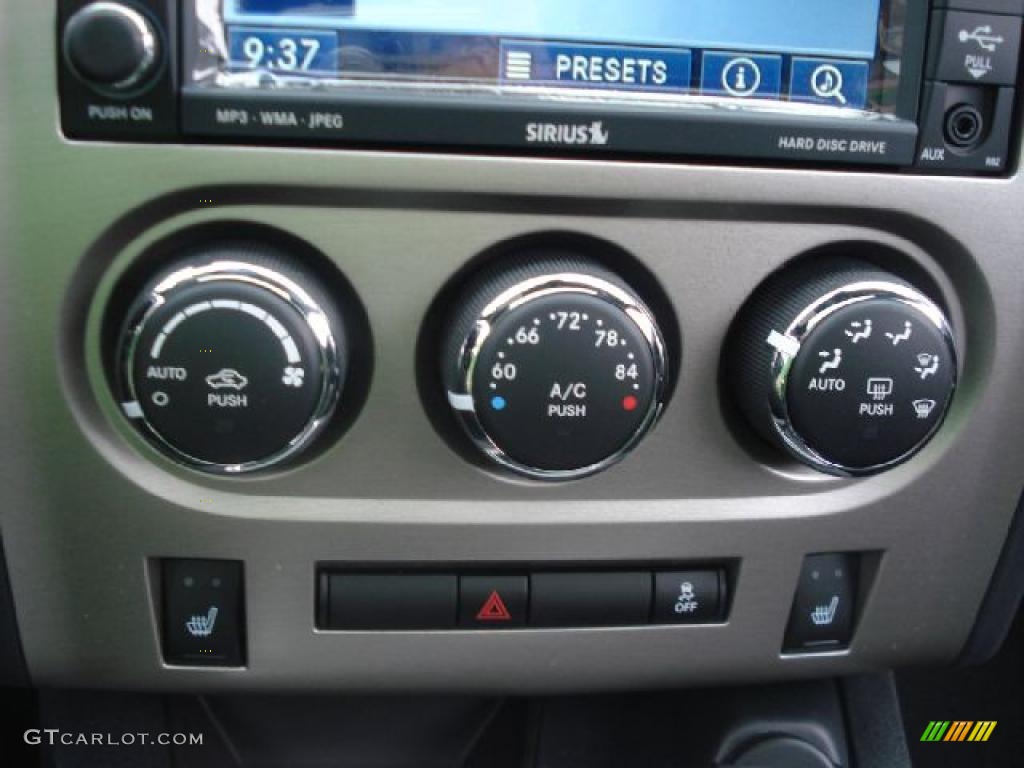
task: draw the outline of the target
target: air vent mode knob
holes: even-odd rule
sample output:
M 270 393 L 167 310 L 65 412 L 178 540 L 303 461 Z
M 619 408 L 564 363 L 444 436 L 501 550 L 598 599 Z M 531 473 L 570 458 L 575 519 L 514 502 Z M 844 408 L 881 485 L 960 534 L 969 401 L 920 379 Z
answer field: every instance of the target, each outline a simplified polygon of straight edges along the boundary
M 950 325 L 941 308 L 903 279 L 857 259 L 812 260 L 770 278 L 752 297 L 732 331 L 725 363 L 726 384 L 743 414 L 758 433 L 809 466 L 827 473 L 846 476 L 868 475 L 890 468 L 908 459 L 927 443 L 942 423 L 955 390 L 958 368 L 957 353 Z
M 159 31 L 144 13 L 127 4 L 116 2 L 92 2 L 79 10 L 66 22 L 63 40 L 64 55 L 68 65 L 77 76 L 98 91 L 115 96 L 128 96 L 143 89 L 158 71 L 163 54 Z
M 467 285 L 451 319 L 441 353 L 443 382 L 451 408 L 478 448 L 495 463 L 520 474 L 539 479 L 558 480 L 585 476 L 606 468 L 622 458 L 651 428 L 663 406 L 668 368 L 665 345 L 654 316 L 637 294 L 619 276 L 586 259 L 562 252 L 540 251 L 487 270 Z
M 212 473 L 238 473 L 267 468 L 289 460 L 304 451 L 325 428 L 341 396 L 345 379 L 349 346 L 339 310 L 318 288 L 317 281 L 290 257 L 265 246 L 227 245 L 200 250 L 176 262 L 151 282 L 133 307 L 121 337 L 123 411 L 157 447 L 181 464 Z

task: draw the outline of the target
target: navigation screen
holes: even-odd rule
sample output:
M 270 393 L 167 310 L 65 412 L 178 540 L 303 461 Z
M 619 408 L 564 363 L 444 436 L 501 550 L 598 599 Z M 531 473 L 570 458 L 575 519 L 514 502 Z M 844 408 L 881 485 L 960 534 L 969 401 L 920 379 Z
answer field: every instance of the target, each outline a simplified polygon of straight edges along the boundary
M 889 112 L 899 73 L 902 16 L 906 0 L 562 0 L 215 0 L 195 0 L 200 36 L 194 82 L 223 87 L 416 88 L 433 92 L 483 91 L 495 95 L 530 95 L 562 98 L 680 102 L 709 99 Z

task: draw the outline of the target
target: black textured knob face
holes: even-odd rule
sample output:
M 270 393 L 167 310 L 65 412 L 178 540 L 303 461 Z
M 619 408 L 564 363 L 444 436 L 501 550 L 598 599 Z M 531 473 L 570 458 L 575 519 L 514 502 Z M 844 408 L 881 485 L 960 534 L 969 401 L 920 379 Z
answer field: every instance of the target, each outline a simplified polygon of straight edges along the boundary
M 94 2 L 79 10 L 66 24 L 64 36 L 64 51 L 69 65 L 78 76 L 94 87 L 109 92 L 130 92 L 141 88 L 158 68 L 161 53 L 159 37 L 153 25 L 144 14 L 127 5 L 114 2 Z
M 281 259 L 254 257 L 235 260 L 198 256 L 174 267 L 152 285 L 137 308 L 123 338 L 128 399 L 123 408 L 156 444 L 175 459 L 207 471 L 238 472 L 268 467 L 299 453 L 323 427 L 337 402 L 345 370 L 344 329 L 323 298 L 315 298 Z
M 667 369 L 663 341 L 651 313 L 620 279 L 600 267 L 578 259 L 548 258 L 520 262 L 507 270 L 492 270 L 470 285 L 451 325 L 444 354 L 448 400 L 477 444 L 493 461 L 522 474 L 543 479 L 563 479 L 591 474 L 619 460 L 651 426 L 661 408 Z
M 862 475 L 881 471 L 907 459 L 924 446 L 943 421 L 957 383 L 957 356 L 950 327 L 939 307 L 902 280 L 863 263 L 845 261 L 819 264 L 771 279 L 752 300 L 731 341 L 728 374 L 739 404 L 755 428 L 764 436 L 814 468 L 835 474 Z
M 791 426 L 815 452 L 842 466 L 860 469 L 883 465 L 909 453 L 927 439 L 942 418 L 955 385 L 955 361 L 942 328 L 914 305 L 895 298 L 870 298 L 829 314 L 806 336 L 788 374 L 786 401 Z

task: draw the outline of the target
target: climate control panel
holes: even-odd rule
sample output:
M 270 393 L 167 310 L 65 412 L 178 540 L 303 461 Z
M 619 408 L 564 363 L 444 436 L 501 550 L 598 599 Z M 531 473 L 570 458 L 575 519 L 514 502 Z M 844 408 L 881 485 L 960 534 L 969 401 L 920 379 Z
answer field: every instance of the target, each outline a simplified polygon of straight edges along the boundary
M 447 414 L 457 427 L 444 436 L 457 451 L 459 441 L 487 467 L 536 480 L 554 481 L 584 478 L 616 465 L 647 435 L 666 407 L 671 375 L 683 365 L 674 345 L 666 343 L 668 299 L 654 293 L 658 314 L 651 307 L 651 283 L 641 279 L 642 291 L 585 249 L 543 243 L 507 252 L 486 262 L 442 294 L 439 321 L 426 323 L 435 373 L 425 376 L 438 395 L 426 407 Z M 359 303 L 287 249 L 251 241 L 194 248 L 177 255 L 142 288 L 121 325 L 117 353 L 123 412 L 165 454 L 191 468 L 226 475 L 267 469 L 296 460 L 329 429 L 345 391 L 350 370 L 368 367 L 363 360 L 353 361 L 353 342 L 369 335 L 369 328 L 352 329 L 346 306 Z M 866 476 L 896 466 L 918 452 L 940 427 L 956 389 L 959 362 L 952 328 L 942 308 L 905 278 L 851 255 L 800 258 L 769 277 L 740 309 L 724 346 L 723 390 L 755 434 L 815 470 L 839 476 Z

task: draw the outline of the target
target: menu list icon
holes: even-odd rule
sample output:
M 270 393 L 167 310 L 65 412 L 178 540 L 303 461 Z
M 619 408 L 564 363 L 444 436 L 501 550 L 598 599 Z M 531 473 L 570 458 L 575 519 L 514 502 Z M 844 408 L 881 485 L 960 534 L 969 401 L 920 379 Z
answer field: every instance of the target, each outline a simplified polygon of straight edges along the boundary
M 532 79 L 532 54 L 526 51 L 507 50 L 505 58 L 505 75 L 507 80 L 518 80 L 523 81 Z

